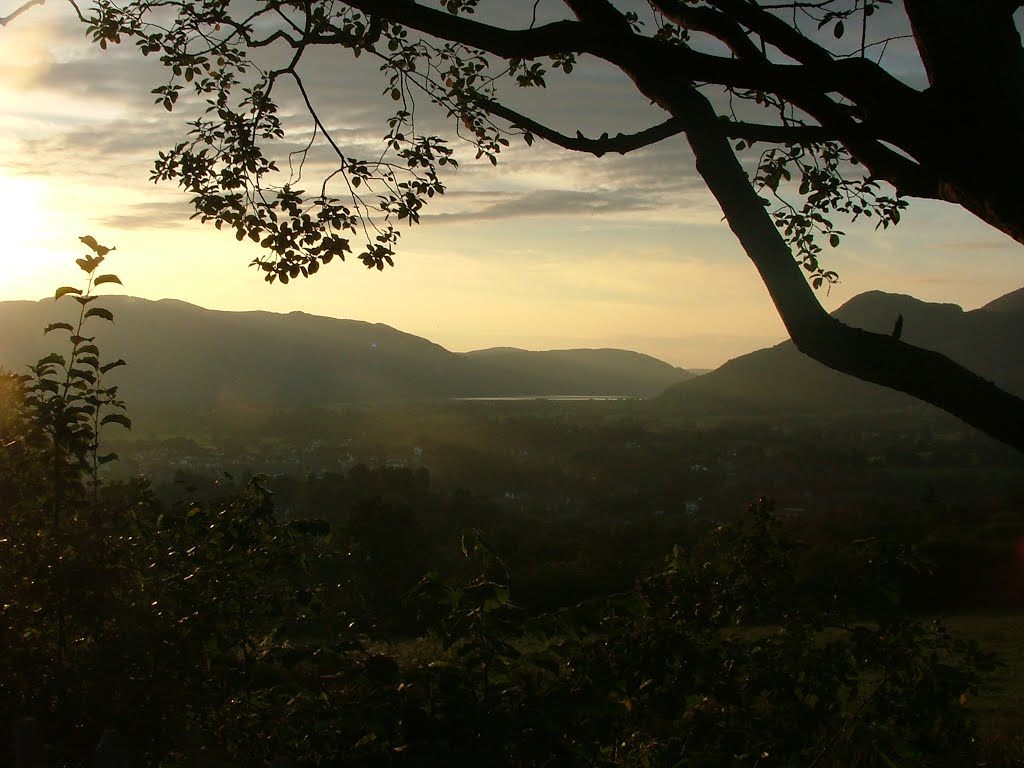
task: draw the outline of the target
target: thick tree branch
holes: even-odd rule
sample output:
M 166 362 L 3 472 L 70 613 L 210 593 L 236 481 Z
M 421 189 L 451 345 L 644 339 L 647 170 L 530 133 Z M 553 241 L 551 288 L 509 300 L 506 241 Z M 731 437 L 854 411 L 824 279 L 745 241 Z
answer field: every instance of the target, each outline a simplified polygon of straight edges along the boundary
M 964 208 L 1024 244 L 1024 207 L 1021 203 L 1019 182 L 1024 173 L 1024 158 L 1014 150 L 1024 132 L 1024 101 L 1020 97 L 1020 86 L 1024 79 L 1024 49 L 1013 18 L 1013 8 L 1002 0 L 976 0 L 969 13 L 958 13 L 956 4 L 929 2 L 925 0 L 905 0 L 905 6 L 919 51 L 931 84 L 926 93 L 943 131 L 922 132 L 914 154 L 941 171 L 940 197 Z M 1001 149 L 998 162 L 981 162 L 976 150 L 983 147 Z
M 826 95 L 811 95 L 804 100 L 802 107 L 828 131 L 848 148 L 853 156 L 867 168 L 874 177 L 888 181 L 903 195 L 937 200 L 940 196 L 940 179 L 917 162 L 885 145 L 879 138 L 880 132 L 876 126 L 855 121 L 847 111 Z M 892 118 L 898 121 L 901 117 L 897 115 Z
M 645 58 L 661 67 L 662 78 L 706 82 L 731 87 L 780 93 L 798 105 L 802 97 L 835 91 L 848 79 L 858 80 L 866 74 L 855 61 L 830 62 L 830 68 L 742 61 L 706 53 L 633 34 L 621 14 L 604 0 L 562 0 L 577 14 L 579 21 L 563 20 L 531 29 L 509 30 L 454 15 L 406 0 L 346 0 L 346 4 L 365 13 L 377 15 L 429 35 L 482 50 L 504 58 L 534 58 L 563 53 L 588 53 L 618 66 L 629 60 Z M 893 80 L 897 84 L 874 82 L 869 79 L 861 90 L 902 99 L 902 104 L 919 93 Z M 321 44 L 339 41 L 325 34 L 311 41 Z
M 650 0 L 652 6 L 668 19 L 684 29 L 706 33 L 722 42 L 738 57 L 743 58 L 763 60 L 761 49 L 753 42 L 734 18 L 707 7 L 694 7 L 678 0 Z
M 765 42 L 795 61 L 812 66 L 829 66 L 834 60 L 832 53 L 803 35 L 780 17 L 744 0 L 705 0 L 711 5 L 740 24 L 748 28 Z
M 577 22 L 567 20 L 555 22 L 530 29 L 509 30 L 430 8 L 409 0 L 346 0 L 346 4 L 360 11 L 386 19 L 438 38 L 484 50 L 504 58 L 533 58 L 561 53 L 594 52 L 593 35 Z
M 762 141 L 772 143 L 813 143 L 839 140 L 837 134 L 820 126 L 808 125 L 801 125 L 763 124 L 732 120 L 722 117 L 721 122 L 722 130 L 727 137 L 733 139 L 742 139 L 749 142 Z
M 941 354 L 909 345 L 889 335 L 880 335 L 847 326 L 826 313 L 813 294 L 790 251 L 747 179 L 708 100 L 693 87 L 677 93 L 677 100 L 686 107 L 687 136 L 697 161 L 697 168 L 720 205 L 733 232 L 759 272 L 797 349 L 830 368 L 910 395 L 938 407 L 1019 450 L 1024 451 L 1024 401 L 1008 393 Z
M 11 13 L 6 16 L 0 17 L 0 26 L 6 26 L 16 18 L 34 6 L 42 6 L 45 2 L 45 0 L 28 0 Z
M 1006 100 L 1006 82 L 1020 83 L 1024 73 L 1024 50 L 1021 45 L 1021 38 L 1013 19 L 1013 10 L 1002 0 L 974 0 L 968 13 L 954 3 L 935 2 L 931 0 L 905 0 L 905 7 L 919 52 L 932 88 L 951 94 L 973 95 L 975 99 L 996 97 L 1000 101 Z M 1010 94 L 1015 104 L 1020 102 L 1019 93 Z
M 578 132 L 574 138 L 561 133 L 501 104 L 491 101 L 480 102 L 480 106 L 488 112 L 509 121 L 513 126 L 526 130 L 549 142 L 570 150 L 588 153 L 600 157 L 609 152 L 624 154 L 650 145 L 669 137 L 677 135 L 683 132 L 682 122 L 674 118 L 640 132 L 627 135 L 620 133 L 611 138 L 607 133 L 596 139 L 587 138 Z
M 864 99 L 890 119 L 885 126 L 900 136 L 911 133 L 912 129 L 892 130 L 893 116 L 912 115 L 920 117 L 926 110 L 916 102 L 923 96 L 900 83 L 872 63 L 861 60 L 838 61 L 813 59 L 815 64 L 772 64 L 762 61 L 745 61 L 708 54 L 633 34 L 623 16 L 607 0 L 563 0 L 579 21 L 562 21 L 526 30 L 507 30 L 443 12 L 406 0 L 348 0 L 348 5 L 428 34 L 510 58 L 526 58 L 569 52 L 588 52 L 629 72 L 643 67 L 647 78 L 666 82 L 697 81 L 778 93 L 815 117 L 825 130 L 834 132 L 875 175 L 889 181 L 905 195 L 934 198 L 940 196 L 936 181 L 923 172 L 917 164 L 879 142 L 873 132 L 854 121 L 826 95 L 847 81 L 859 84 L 849 90 L 872 94 Z M 618 151 L 591 144 L 581 151 Z M 762 13 L 774 23 L 786 24 L 771 14 Z M 732 9 L 732 0 L 715 0 Z
M 870 112 L 882 106 L 907 108 L 915 98 L 919 99 L 920 94 L 891 75 L 875 62 L 861 58 L 837 61 L 829 50 L 811 40 L 779 16 L 744 0 L 705 0 L 793 60 L 818 72 L 826 86 L 820 93 L 839 92 Z
M 633 34 L 632 29 L 624 14 L 620 11 L 608 0 L 561 0 L 565 5 L 573 12 L 580 21 L 593 26 L 603 28 L 606 33 L 631 36 Z

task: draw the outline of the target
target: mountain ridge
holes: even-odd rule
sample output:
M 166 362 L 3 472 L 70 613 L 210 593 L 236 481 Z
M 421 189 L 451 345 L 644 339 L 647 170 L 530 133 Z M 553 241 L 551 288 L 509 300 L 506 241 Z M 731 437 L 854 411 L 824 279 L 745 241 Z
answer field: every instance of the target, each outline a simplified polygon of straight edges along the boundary
M 927 406 L 910 396 L 833 371 L 800 353 L 791 340 L 732 359 L 713 371 L 669 387 L 655 402 L 671 410 L 694 413 L 722 413 L 728 410 L 770 416 L 781 413 L 829 414 L 844 411 L 876 412 Z M 956 304 L 927 302 L 908 295 L 871 291 L 856 295 L 831 314 L 848 324 L 878 333 L 890 333 L 898 316 L 903 316 L 902 339 L 911 344 L 938 351 L 1011 392 L 1024 397 L 1024 361 L 1007 351 L 1016 349 L 1024 329 L 1024 289 L 1011 292 L 978 309 L 966 311 Z
M 647 355 L 626 350 L 603 349 L 460 353 L 451 351 L 434 342 L 380 323 L 324 317 L 300 311 L 288 312 L 211 310 L 176 299 L 146 300 L 135 296 L 104 296 L 100 304 L 114 312 L 115 324 L 93 321 L 90 334 L 95 332 L 105 359 L 125 358 L 130 365 L 118 371 L 117 381 L 126 400 L 215 408 L 224 403 L 245 403 L 279 407 L 328 405 L 344 402 L 445 399 L 455 397 L 487 397 L 569 395 L 603 395 L 649 397 L 690 376 L 688 372 Z M 65 342 L 56 335 L 43 337 L 41 328 L 55 321 L 70 321 L 78 314 L 76 302 L 45 300 L 0 302 L 0 365 L 17 371 Z

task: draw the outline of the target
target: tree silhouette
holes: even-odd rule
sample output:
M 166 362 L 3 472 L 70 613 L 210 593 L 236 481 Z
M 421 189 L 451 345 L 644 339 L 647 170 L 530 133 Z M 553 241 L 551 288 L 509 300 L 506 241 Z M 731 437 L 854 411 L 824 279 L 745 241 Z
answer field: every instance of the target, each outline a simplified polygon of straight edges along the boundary
M 146 55 L 158 55 L 172 75 L 154 91 L 158 102 L 170 111 L 190 90 L 208 105 L 183 141 L 157 157 L 153 177 L 173 181 L 191 193 L 197 216 L 262 244 L 267 252 L 254 261 L 269 281 L 288 282 L 354 250 L 368 268 L 392 264 L 401 224 L 417 224 L 424 204 L 446 190 L 440 172 L 457 163 L 446 140 L 417 131 L 414 97 L 422 95 L 453 119 L 456 133 L 494 163 L 511 138 L 542 139 L 568 150 L 593 154 L 628 153 L 673 137 L 685 136 L 702 177 L 760 275 L 796 347 L 829 367 L 921 399 L 1024 451 L 1024 402 L 941 355 L 905 343 L 895 334 L 874 334 L 846 326 L 824 311 L 813 291 L 838 277 L 821 262 L 823 240 L 836 247 L 843 236 L 835 218 L 873 218 L 883 228 L 897 223 L 908 198 L 929 198 L 960 206 L 996 229 L 1024 244 L 1024 211 L 1017 187 L 1024 161 L 1013 149 L 1024 130 L 1024 100 L 1020 99 L 1024 54 L 1014 18 L 1018 0 L 977 0 L 971 3 L 906 0 L 899 9 L 889 0 L 560 0 L 542 6 L 554 21 L 536 23 L 540 2 L 480 0 L 258 0 L 242 7 L 227 0 L 95 1 L 90 9 L 75 9 L 100 47 L 132 38 Z M 588 137 L 564 133 L 510 106 L 500 87 L 543 87 L 549 69 L 571 74 L 587 56 L 615 65 L 667 118 L 640 133 Z M 397 107 L 387 126 L 385 155 L 365 160 L 350 156 L 325 123 L 299 69 L 305 55 L 322 46 L 378 58 L 385 89 Z M 281 182 L 267 148 L 286 134 L 276 101 L 286 87 L 299 95 L 314 124 L 313 146 L 332 151 L 335 168 L 313 194 Z M 904 13 L 930 85 L 913 88 L 886 67 L 887 17 Z M 753 146 L 759 157 L 752 173 L 739 160 Z M 1001 151 L 997 163 L 981 152 Z

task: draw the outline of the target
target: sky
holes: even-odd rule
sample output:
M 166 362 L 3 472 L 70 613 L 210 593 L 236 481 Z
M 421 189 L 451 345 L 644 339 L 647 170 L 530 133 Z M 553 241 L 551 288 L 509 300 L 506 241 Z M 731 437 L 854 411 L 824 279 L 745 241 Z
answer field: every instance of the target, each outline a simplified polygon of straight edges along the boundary
M 5 223 L 0 258 L 0 300 L 40 299 L 81 277 L 73 261 L 85 252 L 77 237 L 88 234 L 115 248 L 107 264 L 125 283 L 124 293 L 151 299 L 175 298 L 213 309 L 292 311 L 385 323 L 457 351 L 503 346 L 537 349 L 616 347 L 637 350 L 686 368 L 712 368 L 733 357 L 783 340 L 785 332 L 762 284 L 693 168 L 684 139 L 678 137 L 630 155 L 595 158 L 536 143 L 531 149 L 514 143 L 494 169 L 467 146 L 455 145 L 461 168 L 445 177 L 449 193 L 427 209 L 421 225 L 404 231 L 394 269 L 367 271 L 358 261 L 334 262 L 310 279 L 269 286 L 249 264 L 259 247 L 189 219 L 188 197 L 171 184 L 155 185 L 148 180 L 155 155 L 181 140 L 194 113 L 187 105 L 171 114 L 153 103 L 152 89 L 166 80 L 157 61 L 142 58 L 131 44 L 102 51 L 90 44 L 68 5 L 52 0 L 0 28 L 0 215 Z M 820 297 L 830 310 L 863 291 L 876 289 L 974 308 L 1024 285 L 1024 266 L 1019 245 L 954 206 L 915 200 L 898 229 L 876 232 L 871 223 L 845 226 L 849 235 L 824 265 L 840 273 L 840 282 Z M 586 62 L 570 77 L 549 77 L 548 89 L 510 95 L 567 134 L 637 131 L 664 119 L 616 71 Z M 305 60 L 301 68 L 327 119 L 349 146 L 371 155 L 378 147 L 392 106 L 374 62 L 324 50 Z M 921 85 L 920 65 L 906 40 L 889 46 L 885 63 L 911 84 Z M 283 102 L 295 143 L 309 136 L 309 121 L 295 103 Z M 441 133 L 452 134 L 439 117 L 423 114 Z M 0 0 L 0 17 L 18 7 L 14 0 Z M 504 8 L 530 9 L 533 1 L 517 0 Z M 898 7 L 881 24 L 900 25 Z M 543 0 L 540 10 L 557 7 L 555 0 Z

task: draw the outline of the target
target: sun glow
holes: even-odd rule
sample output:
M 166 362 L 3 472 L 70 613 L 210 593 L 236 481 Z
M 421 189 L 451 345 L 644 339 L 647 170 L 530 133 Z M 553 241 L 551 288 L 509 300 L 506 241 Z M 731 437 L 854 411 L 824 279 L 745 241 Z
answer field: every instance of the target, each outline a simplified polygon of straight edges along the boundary
M 61 249 L 55 237 L 59 228 L 57 218 L 47 204 L 47 186 L 44 182 L 21 177 L 0 175 L 0 214 L 7 225 L 2 234 L 2 260 L 0 264 L 0 300 L 23 297 L 28 293 L 42 296 L 52 292 L 51 277 L 54 273 L 53 268 L 61 258 L 66 258 L 67 249 Z

